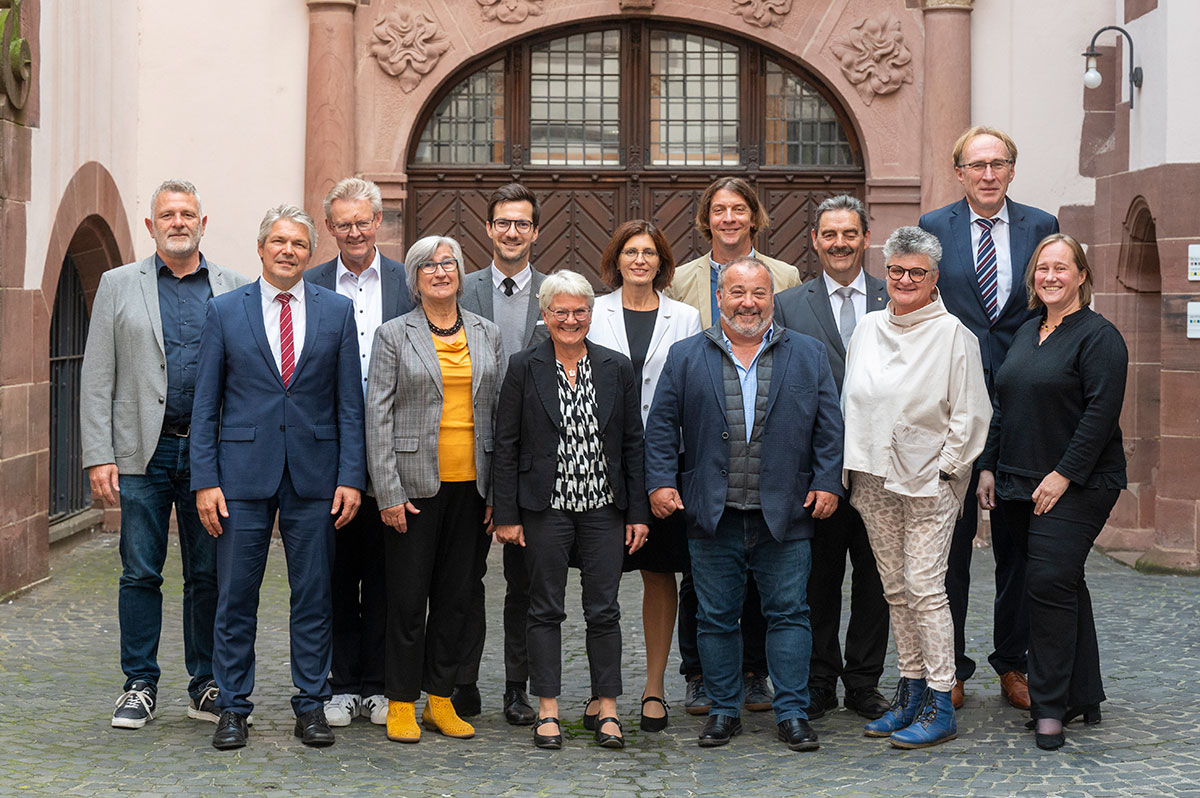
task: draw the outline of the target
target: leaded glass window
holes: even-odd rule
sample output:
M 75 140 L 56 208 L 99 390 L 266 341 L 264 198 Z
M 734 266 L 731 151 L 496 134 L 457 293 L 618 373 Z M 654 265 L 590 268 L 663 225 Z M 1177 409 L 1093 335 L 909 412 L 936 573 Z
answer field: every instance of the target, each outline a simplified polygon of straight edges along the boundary
M 486 164 L 503 163 L 505 159 L 505 143 L 504 122 L 505 106 L 503 61 L 498 61 L 467 77 L 441 102 L 426 127 L 418 144 L 414 160 L 418 163 L 459 164 Z
M 739 52 L 735 45 L 693 34 L 653 32 L 650 39 L 650 164 L 671 166 L 736 165 L 740 164 L 739 145 Z
M 620 102 L 621 80 L 620 57 L 621 32 L 615 28 L 563 37 L 532 47 L 530 51 L 530 163 L 534 165 L 621 165 Z
M 854 159 L 850 144 L 833 108 L 812 86 L 797 75 L 773 61 L 767 61 L 766 88 L 767 111 L 765 145 L 765 164 L 776 166 L 853 166 Z

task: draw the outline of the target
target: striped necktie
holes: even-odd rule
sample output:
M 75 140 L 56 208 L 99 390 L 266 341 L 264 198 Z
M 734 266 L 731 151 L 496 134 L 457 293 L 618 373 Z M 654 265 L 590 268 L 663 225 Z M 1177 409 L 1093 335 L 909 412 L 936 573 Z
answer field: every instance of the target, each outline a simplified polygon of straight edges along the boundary
M 975 220 L 981 229 L 976 258 L 976 265 L 977 277 L 985 307 L 991 322 L 995 322 L 998 316 L 997 293 L 998 289 L 997 276 L 997 258 L 991 232 L 996 220 L 980 218 Z
M 280 370 L 284 386 L 288 388 L 294 371 L 294 341 L 290 300 L 294 297 L 289 293 L 285 292 L 277 295 L 276 299 L 282 304 L 280 315 L 280 343 L 281 359 Z

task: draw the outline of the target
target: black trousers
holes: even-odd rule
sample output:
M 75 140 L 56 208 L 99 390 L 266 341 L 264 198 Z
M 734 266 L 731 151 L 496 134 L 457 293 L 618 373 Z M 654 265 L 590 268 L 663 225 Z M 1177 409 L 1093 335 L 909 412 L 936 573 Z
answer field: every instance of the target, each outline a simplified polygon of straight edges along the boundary
M 528 663 L 526 644 L 529 602 L 529 579 L 524 558 L 524 548 L 507 543 L 502 548 L 503 571 L 506 583 L 503 611 L 505 681 L 525 683 L 528 678 Z M 463 630 L 462 649 L 456 684 L 467 685 L 478 681 L 486 634 L 486 605 L 483 579 L 486 574 L 488 548 L 484 548 L 478 564 L 478 576 L 472 586 L 467 619 Z
M 354 519 L 335 534 L 336 552 L 331 573 L 332 601 L 332 660 L 330 683 L 333 694 L 378 695 L 384 693 L 384 647 L 386 623 L 386 574 L 384 554 L 384 538 L 391 530 L 381 520 L 378 505 L 373 497 L 363 494 L 361 505 Z
M 833 691 L 839 678 L 847 690 L 876 687 L 883 671 L 889 632 L 889 611 L 865 526 L 859 513 L 844 500 L 833 515 L 826 519 L 817 520 L 812 545 L 812 569 L 808 582 L 808 593 L 813 641 L 809 685 Z M 850 612 L 845 642 L 844 658 L 839 639 L 842 604 L 842 591 L 847 555 L 852 566 Z
M 760 595 L 753 575 L 748 573 L 741 619 L 741 628 L 743 657 L 742 666 L 743 673 L 768 674 L 766 650 L 766 636 L 767 624 L 762 612 Z M 689 679 L 702 674 L 697 635 L 698 601 L 690 569 L 683 573 L 680 583 L 678 613 L 678 641 L 681 658 L 680 674 Z
M 420 513 L 408 515 L 405 534 L 390 529 L 385 536 L 385 559 L 388 576 L 385 658 L 385 695 L 392 700 L 411 702 L 418 699 L 421 692 L 444 697 L 450 696 L 459 667 L 462 636 L 480 551 L 491 542 L 482 523 L 485 505 L 473 482 L 442 482 L 438 493 L 431 498 L 411 500 Z
M 472 685 L 478 681 L 480 664 L 486 638 L 486 599 L 483 581 L 487 570 L 487 559 L 490 549 L 490 545 L 482 547 L 476 564 L 460 645 L 459 665 L 455 679 L 455 684 Z
M 1091 599 L 1084 575 L 1086 559 L 1120 492 L 1116 489 L 1084 489 L 1071 485 L 1048 514 L 1034 516 L 1032 502 L 1002 502 L 1012 523 L 1014 539 L 1027 560 L 1026 579 L 1030 603 L 1029 687 L 1032 717 L 1062 719 L 1068 707 L 1097 704 L 1105 699 Z
M 553 698 L 561 694 L 561 625 L 565 617 L 565 594 L 569 558 L 574 546 L 579 558 L 586 637 L 592 696 L 615 697 L 622 694 L 620 611 L 618 593 L 623 561 L 625 526 L 622 512 L 611 504 L 585 513 L 550 509 L 542 511 L 522 511 L 526 546 L 525 559 L 529 576 L 528 650 L 531 692 L 540 697 Z
M 1015 540 L 1012 525 L 1004 508 L 999 506 L 990 513 L 991 549 L 994 557 L 996 590 L 993 608 L 993 633 L 994 649 L 988 659 L 996 673 L 1001 674 L 1011 671 L 1028 672 L 1027 651 L 1029 643 L 1028 599 L 1025 587 L 1025 559 Z M 975 673 L 976 663 L 965 652 L 965 628 L 970 582 L 970 566 L 974 540 L 977 530 L 978 504 L 975 494 L 979 471 L 973 471 L 965 499 L 963 514 L 954 528 L 946 579 L 946 589 L 954 627 L 956 678 L 968 680 Z

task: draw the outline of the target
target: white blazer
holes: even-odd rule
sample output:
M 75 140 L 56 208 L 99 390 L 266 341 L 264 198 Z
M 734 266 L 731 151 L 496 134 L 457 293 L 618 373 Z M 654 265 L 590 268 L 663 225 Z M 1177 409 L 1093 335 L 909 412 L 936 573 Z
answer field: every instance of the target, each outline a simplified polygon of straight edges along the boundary
M 699 310 L 689 305 L 669 298 L 658 292 L 659 306 L 651 339 L 643 366 L 640 409 L 644 426 L 669 349 L 676 342 L 701 332 Z M 629 357 L 630 349 L 623 315 L 622 292 L 619 288 L 608 294 L 597 298 L 594 305 L 592 322 L 587 338 L 595 343 L 616 350 Z

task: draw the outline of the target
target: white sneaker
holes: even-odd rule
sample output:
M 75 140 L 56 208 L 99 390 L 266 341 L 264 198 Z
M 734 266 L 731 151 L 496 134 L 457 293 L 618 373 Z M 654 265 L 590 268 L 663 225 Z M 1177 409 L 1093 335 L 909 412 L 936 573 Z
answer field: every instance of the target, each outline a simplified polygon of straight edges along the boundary
M 324 710 L 327 723 L 332 727 L 340 727 L 349 726 L 353 718 L 359 715 L 360 709 L 360 696 L 351 694 L 337 694 L 324 704 Z
M 368 717 L 373 725 L 386 725 L 388 712 L 388 700 L 384 695 L 378 694 L 363 698 L 361 704 L 361 713 L 363 717 Z

